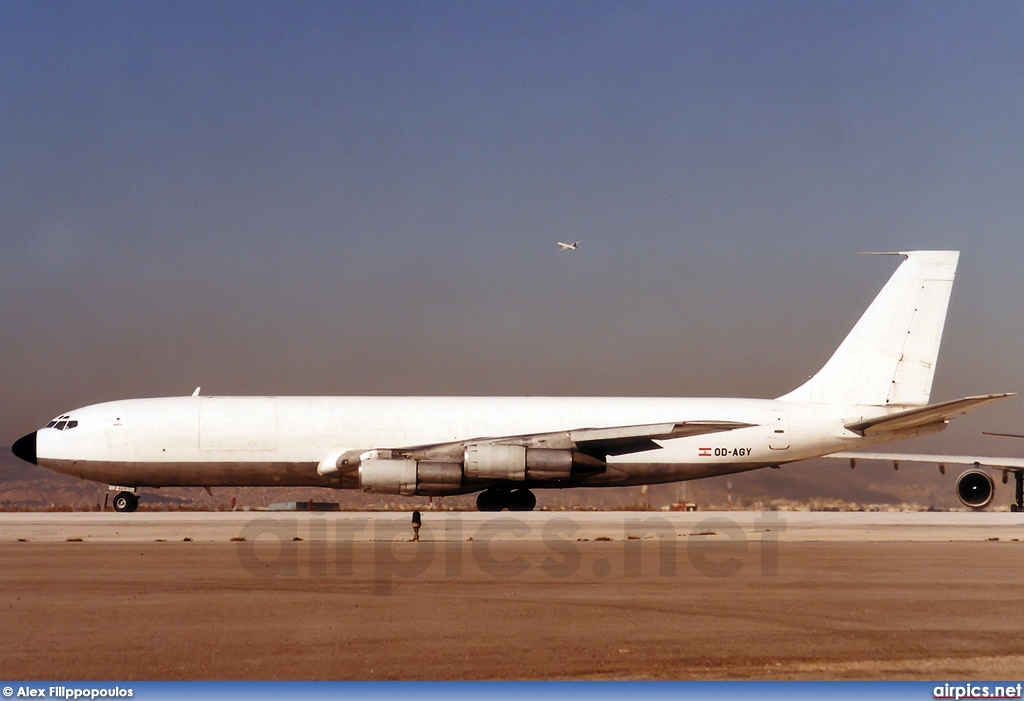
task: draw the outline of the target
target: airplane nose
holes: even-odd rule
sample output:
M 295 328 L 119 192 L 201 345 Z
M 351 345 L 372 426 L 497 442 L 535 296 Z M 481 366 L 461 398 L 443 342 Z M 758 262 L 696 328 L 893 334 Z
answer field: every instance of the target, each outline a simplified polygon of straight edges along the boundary
M 17 457 L 25 461 L 33 464 L 37 464 L 37 449 L 36 432 L 33 432 L 15 441 L 11 448 L 13 454 Z

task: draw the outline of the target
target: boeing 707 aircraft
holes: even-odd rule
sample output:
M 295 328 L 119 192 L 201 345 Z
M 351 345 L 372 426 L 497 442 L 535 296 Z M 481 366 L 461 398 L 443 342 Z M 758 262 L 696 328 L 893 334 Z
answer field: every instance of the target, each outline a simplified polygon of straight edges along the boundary
M 905 259 L 824 367 L 804 384 L 778 399 L 576 397 L 250 397 L 190 396 L 113 401 L 66 412 L 13 444 L 12 451 L 21 459 L 61 473 L 110 485 L 117 493 L 113 504 L 118 511 L 135 511 L 139 487 L 192 486 L 311 486 L 361 490 L 378 494 L 443 496 L 479 492 L 477 507 L 483 511 L 531 510 L 535 505 L 534 489 L 625 486 L 683 481 L 762 468 L 941 431 L 953 417 L 1011 395 L 992 394 L 928 405 L 946 311 L 959 255 L 955 250 L 898 253 Z

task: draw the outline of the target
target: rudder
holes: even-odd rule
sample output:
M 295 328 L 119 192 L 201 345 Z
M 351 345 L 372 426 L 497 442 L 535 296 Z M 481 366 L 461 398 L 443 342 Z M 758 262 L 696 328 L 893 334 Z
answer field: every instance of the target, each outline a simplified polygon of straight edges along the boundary
M 949 300 L 959 256 L 959 251 L 916 251 L 898 253 L 906 258 L 823 368 L 803 385 L 778 399 L 821 403 L 890 406 L 923 406 L 928 403 Z

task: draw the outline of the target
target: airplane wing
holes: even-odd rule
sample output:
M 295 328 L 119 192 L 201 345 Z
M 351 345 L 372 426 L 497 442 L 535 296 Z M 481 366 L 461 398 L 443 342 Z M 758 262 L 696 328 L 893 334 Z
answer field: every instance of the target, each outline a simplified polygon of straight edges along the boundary
M 845 424 L 846 428 L 863 436 L 868 436 L 893 431 L 916 428 L 930 424 L 947 422 L 953 418 L 991 403 L 1014 395 L 1014 393 L 1001 393 L 968 397 L 891 414 Z
M 330 456 L 320 463 L 317 470 L 321 475 L 337 472 L 353 472 L 358 469 L 362 458 L 371 451 L 394 458 L 408 458 L 417 460 L 460 462 L 468 446 L 494 445 L 517 446 L 528 449 L 562 450 L 572 454 L 594 469 L 603 470 L 608 456 L 629 454 L 662 448 L 656 441 L 709 434 L 750 427 L 755 424 L 730 421 L 684 421 L 667 423 L 597 428 L 581 428 L 555 432 L 509 436 L 468 438 L 464 440 L 435 444 L 382 449 L 352 450 Z
M 590 454 L 620 455 L 656 449 L 662 447 L 654 441 L 695 436 L 734 430 L 754 426 L 748 423 L 727 421 L 694 421 L 685 422 L 606 428 L 587 428 L 555 433 L 504 439 L 496 442 L 518 444 L 526 447 L 574 449 Z
M 985 456 L 955 455 L 945 455 L 885 453 L 849 452 L 837 452 L 823 457 L 829 458 L 848 459 L 852 461 L 865 460 L 891 461 L 895 463 L 908 462 L 931 463 L 941 465 L 951 464 L 956 465 L 971 465 L 987 467 L 1007 471 L 1013 471 L 1024 469 L 1024 458 Z
M 467 444 L 517 445 L 522 447 L 561 450 L 574 450 L 595 456 L 620 455 L 656 449 L 662 447 L 654 441 L 687 437 L 727 431 L 750 427 L 755 424 L 730 421 L 690 421 L 681 422 L 602 428 L 582 428 L 556 432 L 502 437 L 480 437 L 450 443 L 395 449 L 391 452 L 418 459 L 427 459 L 461 454 Z

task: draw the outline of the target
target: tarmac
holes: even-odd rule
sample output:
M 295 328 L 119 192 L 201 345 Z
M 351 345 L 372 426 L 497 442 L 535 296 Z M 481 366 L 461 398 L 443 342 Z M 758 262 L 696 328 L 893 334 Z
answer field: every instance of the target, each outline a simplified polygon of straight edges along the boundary
M 0 676 L 10 679 L 834 679 L 1024 679 L 1024 515 L 1012 513 L 632 512 L 542 512 L 493 514 L 425 511 L 416 543 L 407 512 L 266 513 L 260 512 L 2 513 L 0 519 Z
M 827 512 L 726 511 L 710 512 L 628 511 L 613 512 L 563 511 L 504 512 L 498 513 L 422 511 L 421 541 L 467 541 L 482 535 L 494 541 L 543 541 L 555 532 L 571 533 L 572 539 L 617 541 L 664 536 L 672 530 L 678 538 L 733 539 L 740 533 L 749 538 L 759 538 L 765 533 L 782 542 L 906 542 L 1011 539 L 1024 537 L 1024 514 L 1008 512 Z M 0 541 L 63 542 L 76 537 L 88 542 L 148 542 L 190 539 L 195 542 L 229 542 L 246 537 L 271 537 L 277 530 L 303 539 L 368 541 L 385 540 L 412 540 L 411 512 L 282 512 L 246 511 L 224 512 L 128 512 L 0 512 Z

